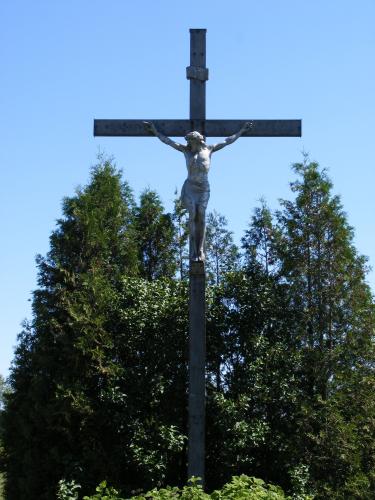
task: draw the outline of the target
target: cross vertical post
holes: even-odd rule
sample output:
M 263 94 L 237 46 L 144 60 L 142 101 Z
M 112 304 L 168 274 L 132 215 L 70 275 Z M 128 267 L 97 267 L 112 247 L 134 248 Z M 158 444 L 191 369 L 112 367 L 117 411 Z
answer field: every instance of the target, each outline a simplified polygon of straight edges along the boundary
M 188 476 L 189 480 L 193 476 L 201 478 L 201 484 L 204 485 L 205 465 L 205 369 L 206 347 L 206 320 L 205 297 L 205 271 L 204 262 L 191 262 L 189 274 L 189 373 L 188 396 Z
M 208 70 L 206 67 L 206 29 L 190 29 L 190 66 L 186 68 L 186 73 L 187 77 L 190 81 L 190 110 L 191 130 L 199 131 L 205 137 L 206 103 L 206 80 L 208 80 Z
M 206 342 L 205 276 L 205 269 L 204 262 L 194 262 L 190 259 L 189 282 L 189 365 L 188 400 L 188 479 L 193 476 L 201 478 L 202 485 L 204 485 L 205 467 L 205 376 Z M 205 135 L 206 102 L 205 84 L 208 77 L 208 71 L 206 67 L 206 29 L 190 29 L 190 65 L 187 69 L 187 77 L 190 81 L 190 112 L 191 128 Z

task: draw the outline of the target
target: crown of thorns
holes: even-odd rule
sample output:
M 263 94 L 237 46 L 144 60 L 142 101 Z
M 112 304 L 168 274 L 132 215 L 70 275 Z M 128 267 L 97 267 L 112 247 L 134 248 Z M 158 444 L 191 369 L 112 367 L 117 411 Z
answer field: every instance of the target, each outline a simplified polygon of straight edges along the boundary
M 191 131 L 193 132 L 189 132 L 185 137 L 185 140 L 188 141 L 192 139 L 195 139 L 200 141 L 204 141 L 204 138 L 199 132 L 195 131 Z

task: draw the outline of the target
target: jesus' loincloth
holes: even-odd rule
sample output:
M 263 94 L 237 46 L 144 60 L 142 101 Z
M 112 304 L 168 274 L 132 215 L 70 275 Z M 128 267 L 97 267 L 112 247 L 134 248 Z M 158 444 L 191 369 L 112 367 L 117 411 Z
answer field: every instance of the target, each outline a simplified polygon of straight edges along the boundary
M 189 212 L 194 211 L 196 207 L 200 206 L 205 208 L 206 210 L 210 195 L 210 189 L 208 181 L 201 183 L 202 182 L 197 183 L 188 178 L 184 183 L 181 192 L 181 200 L 183 205 Z

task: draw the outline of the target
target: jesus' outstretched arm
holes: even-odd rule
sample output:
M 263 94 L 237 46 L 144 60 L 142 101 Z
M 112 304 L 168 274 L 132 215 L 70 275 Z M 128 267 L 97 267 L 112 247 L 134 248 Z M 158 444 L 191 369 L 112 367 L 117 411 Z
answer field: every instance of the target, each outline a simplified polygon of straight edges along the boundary
M 212 152 L 213 152 L 217 151 L 234 142 L 240 137 L 248 130 L 249 130 L 254 127 L 253 126 L 253 122 L 246 122 L 240 130 L 235 134 L 226 138 L 223 142 L 210 146 Z
M 159 140 L 168 145 L 179 151 L 184 152 L 186 148 L 185 146 L 174 141 L 160 133 L 156 128 L 153 122 L 149 122 L 145 121 L 143 123 L 146 129 L 157 137 L 159 138 Z

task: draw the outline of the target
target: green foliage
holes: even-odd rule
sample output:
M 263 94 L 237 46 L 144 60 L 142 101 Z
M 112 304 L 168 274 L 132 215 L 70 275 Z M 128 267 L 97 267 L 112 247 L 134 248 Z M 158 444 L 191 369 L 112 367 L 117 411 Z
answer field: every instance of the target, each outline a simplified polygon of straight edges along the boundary
M 6 399 L 10 393 L 10 389 L 9 385 L 3 376 L 0 373 L 0 471 L 3 469 L 3 463 L 5 455 L 2 442 L 3 442 L 3 435 L 4 431 L 3 426 L 3 418 Z M 4 474 L 0 472 L 0 496 L 0 500 L 3 500 L 3 494 L 5 482 L 5 478 Z
M 338 197 L 331 194 L 332 185 L 324 172 L 305 158 L 305 162 L 294 167 L 300 178 L 291 185 L 296 197 L 295 201 L 282 201 L 283 210 L 273 216 L 264 203 L 256 210 L 243 240 L 244 268 L 229 276 L 214 294 L 208 322 L 208 339 L 213 348 L 208 354 L 211 388 L 208 401 L 208 483 L 214 485 L 218 477 L 222 483 L 230 473 L 242 472 L 255 474 L 282 485 L 298 496 L 314 490 L 318 498 L 370 498 L 374 487 L 374 440 L 365 438 L 363 432 L 373 432 L 375 401 L 369 392 L 373 375 L 374 347 L 372 339 L 375 325 L 374 306 L 370 291 L 365 281 L 366 271 L 365 259 L 357 254 L 353 245 L 353 231 L 348 225 Z
M 98 476 L 107 477 L 114 483 L 120 483 L 125 474 L 149 484 L 163 480 L 169 463 L 181 468 L 175 457 L 183 435 L 183 404 L 175 408 L 170 402 L 174 382 L 184 398 L 186 368 L 181 342 L 185 337 L 186 318 L 176 323 L 175 314 L 181 307 L 186 292 L 172 281 L 170 287 L 160 283 L 149 289 L 144 280 L 135 276 L 143 274 L 145 259 L 138 261 L 140 224 L 149 212 L 152 222 L 147 242 L 152 249 L 156 249 L 157 265 L 150 278 L 170 267 L 164 265 L 165 257 L 174 253 L 172 241 L 168 244 L 163 235 L 164 227 L 172 227 L 169 218 L 163 215 L 160 203 L 154 195 L 147 193 L 142 197 L 140 210 L 136 207 L 128 186 L 121 182 L 120 175 L 109 160 L 100 159 L 99 164 L 93 168 L 90 183 L 73 197 L 64 200 L 63 215 L 51 237 L 51 248 L 46 258 L 38 257 L 39 287 L 34 293 L 32 323 L 27 323 L 19 338 L 11 381 L 14 392 L 10 395 L 4 421 L 8 496 L 19 498 L 53 498 L 60 477 L 78 481 L 84 490 L 95 484 Z M 169 377 L 177 352 L 181 353 L 180 370 Z M 141 460 L 150 445 L 154 464 Z M 171 335 L 160 338 L 159 332 L 165 327 Z M 143 346 L 148 335 L 150 349 L 146 353 Z M 161 350 L 162 355 L 155 364 L 155 350 Z M 137 315 L 131 303 L 142 305 Z M 118 309 L 126 306 L 128 315 L 123 316 Z M 145 323 L 144 310 L 149 312 L 150 322 Z M 167 412 L 157 406 L 161 400 Z M 168 362 L 165 353 L 167 346 L 170 358 Z M 144 370 L 144 380 L 139 370 Z
M 141 195 L 140 200 L 140 204 L 136 211 L 135 217 L 136 237 L 139 251 L 140 269 L 141 276 L 149 280 L 156 279 L 162 277 L 173 277 L 177 271 L 174 244 L 174 227 L 171 214 L 165 214 L 160 199 L 156 192 L 149 190 L 145 190 Z
M 10 389 L 9 385 L 3 376 L 0 373 L 0 415 L 4 408 L 5 401 L 7 394 L 9 394 L 11 389 Z
M 72 481 L 60 480 L 58 484 L 57 499 L 60 500 L 78 500 L 79 496 L 79 489 L 81 488 L 73 479 Z
M 308 466 L 303 464 L 299 464 L 290 469 L 289 474 L 291 479 L 291 483 L 294 494 L 293 495 L 293 499 L 298 500 L 309 497 L 306 494 L 306 490 L 308 489 L 308 485 L 310 477 L 309 470 Z
M 296 195 L 295 201 L 282 201 L 283 211 L 278 214 L 278 223 L 282 237 L 279 242 L 280 268 L 280 278 L 288 285 L 285 291 L 290 303 L 290 329 L 293 329 L 293 351 L 298 353 L 298 362 L 294 369 L 300 394 L 297 401 L 299 408 L 296 418 L 297 431 L 300 437 L 293 445 L 293 450 L 309 468 L 311 486 L 324 498 L 334 498 L 339 491 L 345 496 L 349 494 L 348 488 L 353 476 L 360 478 L 365 470 L 369 482 L 367 487 L 362 480 L 361 498 L 367 498 L 374 486 L 371 479 L 374 463 L 367 442 L 358 436 L 363 432 L 356 419 L 363 413 L 361 397 L 357 397 L 371 376 L 374 357 L 373 343 L 374 319 L 374 305 L 370 291 L 365 281 L 366 270 L 365 259 L 357 254 L 353 244 L 353 231 L 347 222 L 339 198 L 331 195 L 332 185 L 324 171 L 320 172 L 317 163 L 308 163 L 306 157 L 304 162 L 294 167 L 300 178 L 291 185 Z M 374 416 L 374 398 L 369 398 L 366 414 Z
M 157 193 L 145 190 L 138 205 L 112 162 L 102 158 L 92 170 L 90 183 L 63 202 L 63 214 L 51 236 L 50 252 L 38 260 L 38 287 L 33 296 L 33 317 L 20 334 L 1 420 L 4 449 L 0 468 L 7 473 L 6 494 L 9 500 L 52 500 L 58 491 L 61 498 L 75 498 L 93 491 L 102 477 L 125 496 L 150 489 L 149 498 L 285 498 L 280 490 L 265 483 L 279 484 L 292 499 L 306 499 L 314 493 L 316 499 L 372 499 L 375 488 L 375 464 L 374 303 L 366 280 L 366 259 L 356 253 L 352 231 L 326 173 L 306 158 L 294 167 L 298 178 L 291 186 L 295 199 L 281 201 L 281 209 L 273 215 L 264 202 L 255 210 L 244 236 L 241 262 L 224 218 L 215 212 L 208 220 L 207 264 L 212 281 L 207 290 L 207 422 L 206 485 L 211 494 L 205 493 L 196 485 L 186 486 L 187 386 L 187 349 L 186 214 L 177 203 L 173 216 L 165 213 Z M 118 498 L 118 493 L 102 482 L 93 498 Z M 176 488 L 162 488 L 173 483 Z
M 107 482 L 105 481 L 104 481 L 99 484 L 96 489 L 96 493 L 92 496 L 85 496 L 84 495 L 83 500 L 121 500 L 121 499 L 118 495 L 118 491 L 111 487 L 107 486 Z
M 175 190 L 174 210 L 173 214 L 174 230 L 174 237 L 179 277 L 182 280 L 187 278 L 188 274 L 189 250 L 188 220 L 188 211 L 183 207 L 182 202 L 176 191 Z
M 100 157 L 97 165 L 92 168 L 90 183 L 84 188 L 77 189 L 77 195 L 63 200 L 63 218 L 58 220 L 58 227 L 52 234 L 50 240 L 51 248 L 46 259 L 39 257 L 38 262 L 40 271 L 39 276 L 39 283 L 43 286 L 51 284 L 51 279 L 64 279 L 59 273 L 70 273 L 65 276 L 65 280 L 89 271 L 95 271 L 100 268 L 102 272 L 114 279 L 124 272 L 134 274 L 137 266 L 136 254 L 137 250 L 132 227 L 134 207 L 134 199 L 130 188 L 127 183 L 121 181 L 121 173 L 117 172 L 112 160 Z
M 239 252 L 237 247 L 233 242 L 233 233 L 227 229 L 227 218 L 215 211 L 209 213 L 207 217 L 206 242 L 206 247 L 205 251 L 206 259 L 206 271 L 208 283 L 219 285 L 220 281 L 224 278 L 225 273 L 232 272 L 238 267 L 239 261 Z
M 132 500 L 145 500 L 149 499 L 158 500 L 164 500 L 180 498 L 182 500 L 217 500 L 226 499 L 239 500 L 243 499 L 250 500 L 278 500 L 287 499 L 281 488 L 264 482 L 259 479 L 242 475 L 233 477 L 230 483 L 224 485 L 221 490 L 216 490 L 209 494 L 204 492 L 202 487 L 199 483 L 199 478 L 191 478 L 188 485 L 181 488 L 169 486 L 161 489 L 154 489 L 144 494 L 131 497 Z M 85 496 L 83 500 L 121 500 L 116 490 L 107 487 L 106 482 L 102 482 L 96 489 L 96 494 L 92 496 Z M 301 500 L 308 500 L 308 496 L 300 497 Z
M 255 208 L 249 227 L 246 231 L 242 239 L 242 247 L 244 251 L 244 256 L 245 266 L 250 269 L 257 265 L 263 270 L 267 276 L 277 269 L 277 264 L 279 263 L 278 248 L 278 243 L 280 236 L 279 228 L 275 226 L 271 212 L 263 198 L 260 207 Z
M 270 484 L 266 484 L 263 480 L 252 477 L 249 477 L 245 475 L 234 476 L 231 482 L 225 485 L 220 491 L 216 491 L 211 494 L 211 498 L 215 500 L 224 499 L 229 499 L 238 500 L 243 499 L 256 500 L 260 499 L 273 500 L 280 500 L 286 498 L 281 488 Z

